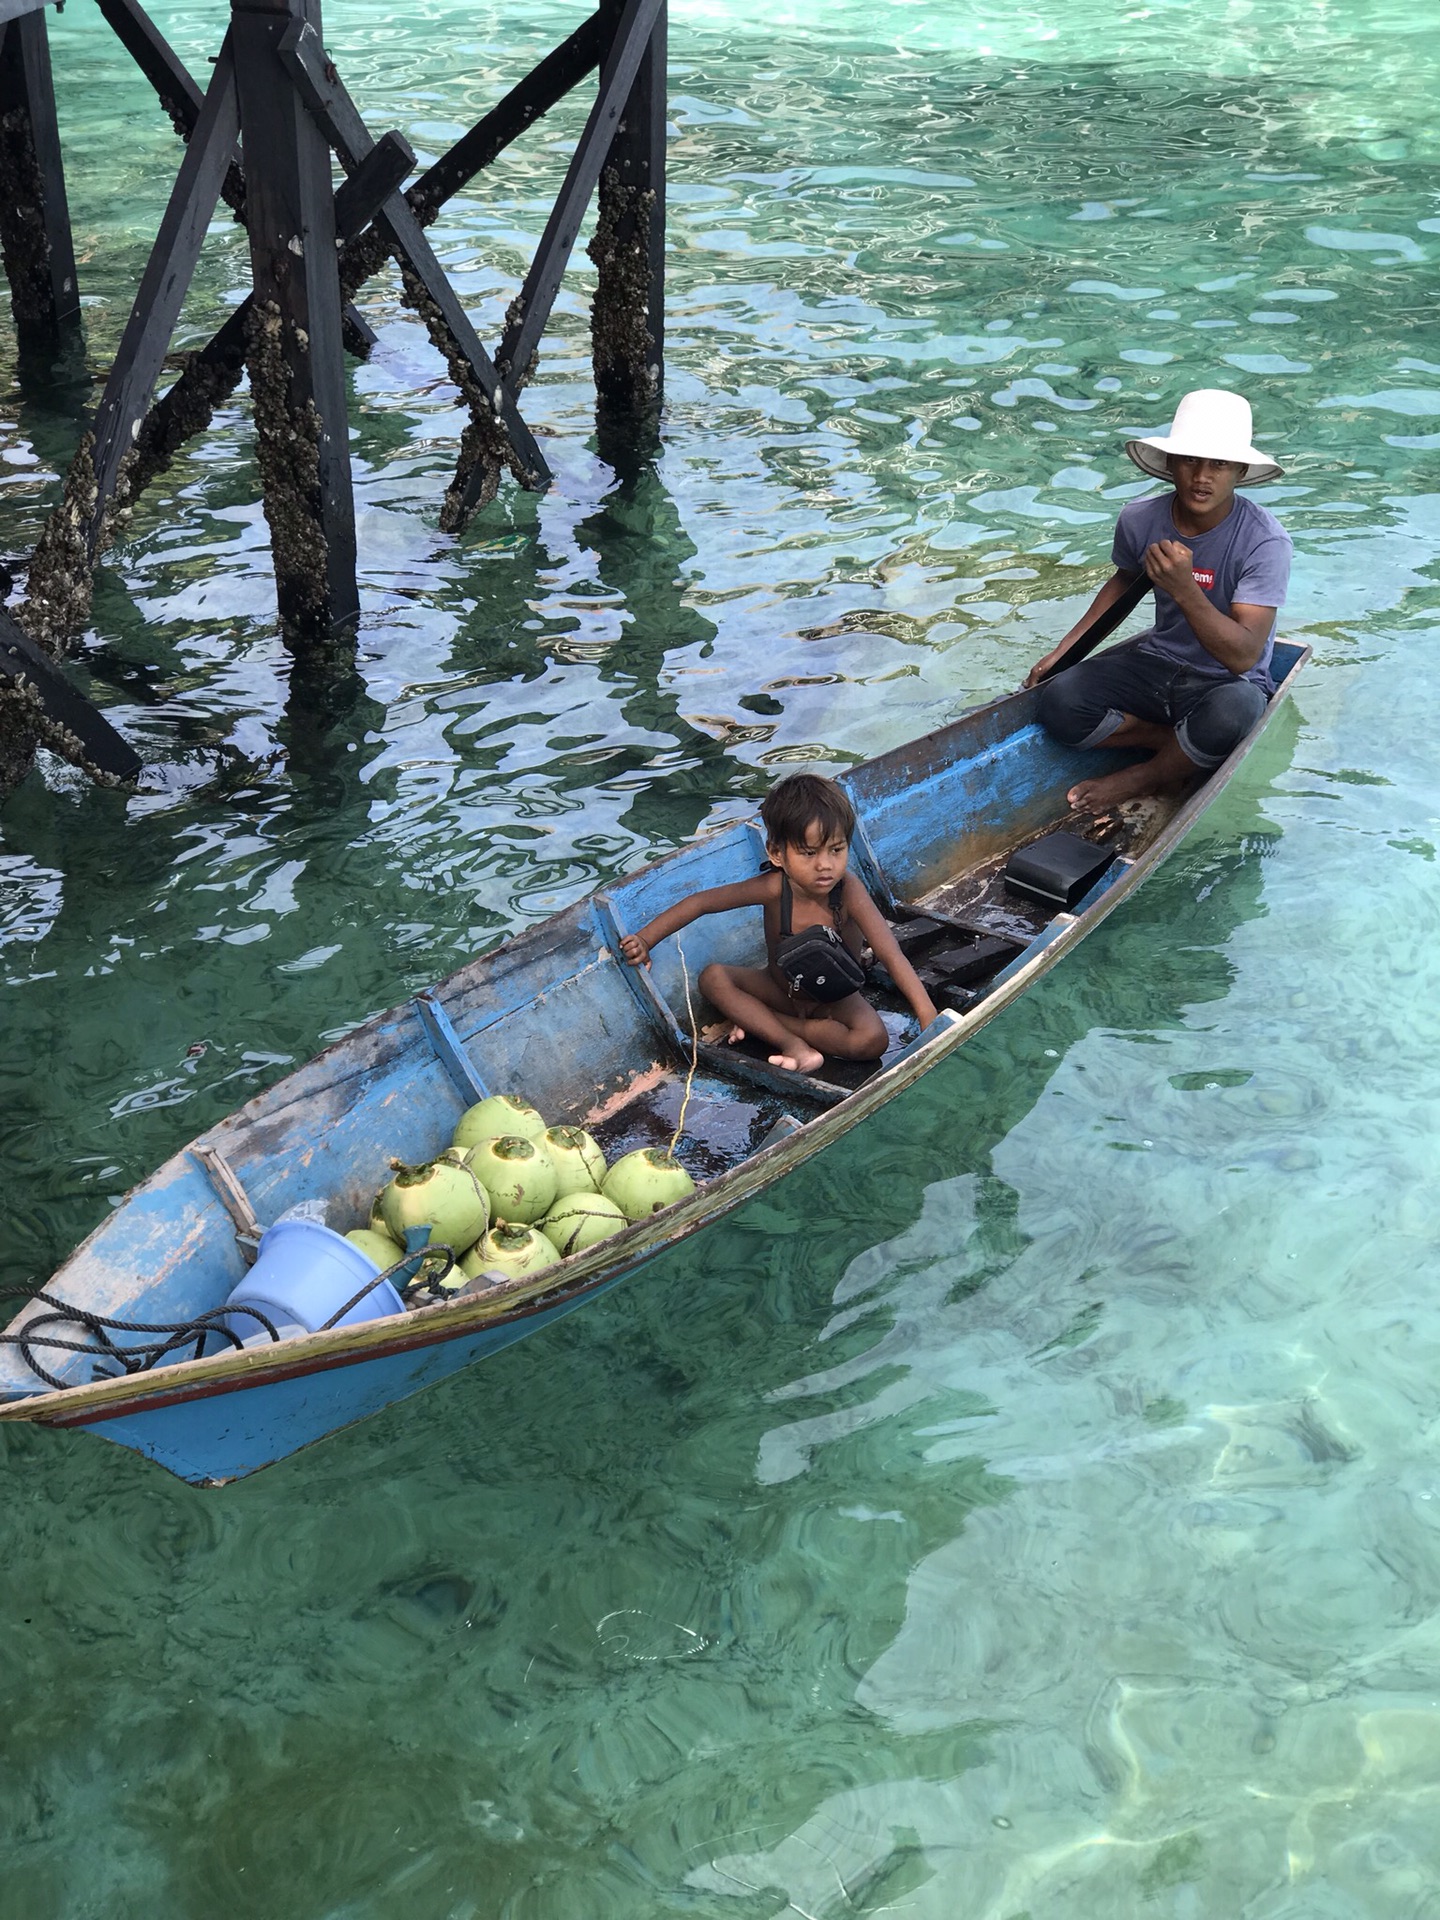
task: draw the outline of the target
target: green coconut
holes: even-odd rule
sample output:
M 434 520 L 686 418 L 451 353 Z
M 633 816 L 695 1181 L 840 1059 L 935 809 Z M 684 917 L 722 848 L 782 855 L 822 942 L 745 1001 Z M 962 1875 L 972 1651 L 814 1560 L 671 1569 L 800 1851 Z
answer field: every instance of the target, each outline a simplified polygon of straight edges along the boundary
M 390 1268 L 404 1257 L 404 1249 L 393 1240 L 388 1233 L 367 1229 L 356 1229 L 347 1232 L 343 1237 L 355 1246 L 383 1272 Z
M 383 1237 L 389 1237 L 383 1216 L 382 1205 L 385 1189 L 382 1187 L 373 1198 L 368 1219 L 368 1230 Z
M 543 1141 L 510 1135 L 482 1140 L 470 1152 L 467 1163 L 469 1171 L 479 1180 L 489 1196 L 492 1216 L 498 1221 L 529 1226 L 539 1222 L 557 1197 L 556 1171 Z
M 623 1156 L 610 1170 L 602 1186 L 602 1194 L 616 1203 L 629 1221 L 638 1221 L 682 1199 L 694 1190 L 695 1184 L 692 1178 L 670 1153 L 656 1148 L 642 1148 Z
M 428 1228 L 428 1243 L 448 1244 L 457 1255 L 472 1245 L 486 1229 L 491 1214 L 485 1189 L 468 1167 L 437 1160 L 418 1167 L 401 1167 L 381 1195 L 381 1210 L 387 1235 L 404 1244 L 409 1228 Z
M 606 1176 L 607 1166 L 603 1153 L 591 1135 L 583 1129 L 569 1126 L 548 1128 L 543 1137 L 543 1142 L 555 1167 L 557 1176 L 557 1201 L 573 1193 L 598 1192 Z
M 492 1228 L 474 1248 L 463 1257 L 460 1266 L 465 1278 L 476 1279 L 487 1273 L 498 1273 L 507 1278 L 517 1278 L 541 1271 L 557 1262 L 560 1256 L 546 1234 L 530 1226 L 501 1223 Z
M 558 1199 L 541 1223 L 542 1229 L 563 1257 L 579 1252 L 622 1230 L 628 1223 L 625 1215 L 615 1201 L 597 1192 L 572 1194 Z
M 516 1136 L 537 1141 L 544 1133 L 547 1125 L 541 1114 L 523 1098 L 509 1093 L 490 1096 L 467 1109 L 456 1126 L 452 1144 L 467 1151 L 483 1140 L 505 1136 Z

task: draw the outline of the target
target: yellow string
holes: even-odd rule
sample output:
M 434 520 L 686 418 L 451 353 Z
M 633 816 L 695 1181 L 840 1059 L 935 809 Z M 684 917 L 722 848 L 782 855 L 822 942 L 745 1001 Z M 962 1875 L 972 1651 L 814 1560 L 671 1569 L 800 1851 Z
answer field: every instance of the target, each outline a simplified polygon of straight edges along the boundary
M 691 1058 L 680 1109 L 678 1122 L 667 1149 L 668 1156 L 674 1158 L 676 1145 L 685 1128 L 686 1117 L 691 1097 L 693 1081 L 698 1064 L 698 1026 L 693 1007 L 688 970 L 681 941 L 676 937 L 676 947 L 682 969 L 687 1013 L 691 1028 L 692 1041 Z

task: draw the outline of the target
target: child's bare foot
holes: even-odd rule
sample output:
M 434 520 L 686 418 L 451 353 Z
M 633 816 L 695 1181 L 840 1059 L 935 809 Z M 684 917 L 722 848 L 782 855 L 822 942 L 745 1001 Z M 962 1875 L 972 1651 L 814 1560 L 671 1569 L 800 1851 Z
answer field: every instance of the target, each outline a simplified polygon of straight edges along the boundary
M 817 1050 L 797 1043 L 790 1051 L 769 1056 L 769 1063 L 785 1069 L 807 1074 L 815 1074 L 823 1064 L 825 1056 Z
M 740 1024 L 733 1024 L 727 1036 L 727 1044 L 734 1046 L 743 1041 L 746 1037 L 745 1029 Z

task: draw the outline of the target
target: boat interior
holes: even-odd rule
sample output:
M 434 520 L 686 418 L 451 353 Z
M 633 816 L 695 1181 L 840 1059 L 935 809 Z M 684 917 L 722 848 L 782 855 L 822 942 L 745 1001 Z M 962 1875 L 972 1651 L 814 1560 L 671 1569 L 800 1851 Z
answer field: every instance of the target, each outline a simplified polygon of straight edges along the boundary
M 618 957 L 619 937 L 692 892 L 756 875 L 767 858 L 759 823 L 749 820 L 704 836 L 533 926 L 400 1008 L 374 1017 L 180 1151 L 120 1204 L 61 1269 L 50 1289 L 97 1312 L 164 1321 L 220 1306 L 245 1273 L 256 1231 L 302 1203 L 323 1202 L 326 1224 L 341 1232 L 362 1225 L 394 1162 L 418 1164 L 446 1147 L 461 1111 L 489 1091 L 523 1094 L 553 1124 L 588 1126 L 611 1161 L 638 1146 L 670 1144 L 700 1184 L 720 1179 L 764 1146 L 822 1114 L 917 1045 L 916 1021 L 881 972 L 871 991 L 892 1038 L 884 1060 L 863 1065 L 830 1062 L 814 1077 L 774 1068 L 753 1047 L 723 1045 L 724 1026 L 694 986 L 706 963 L 757 964 L 763 954 L 760 918 L 753 910 L 703 918 L 655 950 L 651 969 L 633 968 Z M 1065 797 L 1076 778 L 1126 764 L 1127 755 L 1063 750 L 1034 721 L 1034 694 L 1015 694 L 844 775 L 860 821 L 851 859 L 940 1008 L 962 1014 L 978 1004 L 1115 884 L 1156 839 L 1176 810 L 1175 800 L 1132 802 L 1107 821 L 1074 818 Z M 1024 897 L 1004 876 L 1012 852 L 1059 828 L 1103 844 L 1112 857 L 1083 897 L 1064 907 Z M 38 1391 L 14 1347 L 0 1348 L 0 1397 Z M 88 1381 L 93 1355 L 55 1363 Z

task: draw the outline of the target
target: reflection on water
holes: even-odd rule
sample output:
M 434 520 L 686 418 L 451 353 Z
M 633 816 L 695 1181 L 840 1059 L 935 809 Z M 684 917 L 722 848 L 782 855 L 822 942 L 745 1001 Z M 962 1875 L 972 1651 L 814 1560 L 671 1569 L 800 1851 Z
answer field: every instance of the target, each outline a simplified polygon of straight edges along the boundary
M 135 1178 L 334 1034 L 655 851 L 748 808 L 788 765 L 845 766 L 1014 684 L 1093 590 L 1133 476 L 1116 449 L 1195 384 L 1244 384 L 1288 477 L 1267 496 L 1295 531 L 1299 569 L 1286 627 L 1318 647 L 1301 696 L 1191 843 L 1045 984 L 880 1119 L 589 1313 L 254 1480 L 205 1497 L 93 1439 L 5 1431 L 8 1690 L 0 1910 L 30 1917 L 323 1913 L 347 1920 L 881 1914 L 996 1920 L 1097 1913 L 1419 1920 L 1436 1908 L 1440 1565 L 1434 1171 L 1437 501 L 1429 480 L 1440 367 L 1416 330 L 1436 246 L 1433 36 L 1395 4 L 956 10 L 793 0 L 759 14 L 686 0 L 673 21 L 669 389 L 658 456 L 595 436 L 581 255 L 525 402 L 558 476 L 543 500 L 509 493 L 455 541 L 435 529 L 463 418 L 437 359 L 385 276 L 361 295 L 381 346 L 353 375 L 365 617 L 353 677 L 296 679 L 277 636 L 243 392 L 148 497 L 101 577 L 83 670 L 159 771 L 128 805 L 50 765 L 0 816 L 8 1280 L 48 1271 Z M 179 148 L 96 18 L 70 9 L 54 26 L 92 363 L 112 353 Z M 373 128 L 400 126 L 428 162 L 579 17 L 571 6 L 468 10 L 332 8 L 327 41 Z M 579 102 L 551 115 L 434 229 L 442 257 L 493 338 L 580 127 Z M 32 543 L 94 390 L 77 376 L 46 396 L 0 393 L 1 559 Z M 244 277 L 242 237 L 219 221 L 185 316 L 187 342 L 213 329 Z M 158 17 L 195 71 L 215 49 L 212 14 L 169 6 Z

